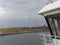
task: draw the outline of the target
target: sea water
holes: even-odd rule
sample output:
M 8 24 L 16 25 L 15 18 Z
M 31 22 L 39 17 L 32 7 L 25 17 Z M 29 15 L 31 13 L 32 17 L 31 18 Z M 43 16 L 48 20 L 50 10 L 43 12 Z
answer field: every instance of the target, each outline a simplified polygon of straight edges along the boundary
M 49 32 L 41 32 L 37 33 L 30 33 L 20 34 L 10 35 L 4 36 L 0 36 L 0 45 L 42 45 L 42 40 L 39 38 L 41 38 L 40 34 L 45 33 L 45 34 L 49 34 Z

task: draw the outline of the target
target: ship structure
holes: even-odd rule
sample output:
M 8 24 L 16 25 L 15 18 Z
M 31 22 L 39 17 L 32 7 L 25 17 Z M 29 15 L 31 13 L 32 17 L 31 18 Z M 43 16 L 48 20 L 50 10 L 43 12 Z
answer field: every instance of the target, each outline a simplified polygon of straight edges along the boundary
M 49 29 L 51 36 L 51 37 L 53 40 L 54 45 L 60 45 L 60 0 L 55 0 L 57 1 L 51 2 L 43 7 L 38 13 L 40 13 L 38 14 L 44 16 L 45 19 Z M 56 41 L 57 41 L 57 42 L 56 43 Z

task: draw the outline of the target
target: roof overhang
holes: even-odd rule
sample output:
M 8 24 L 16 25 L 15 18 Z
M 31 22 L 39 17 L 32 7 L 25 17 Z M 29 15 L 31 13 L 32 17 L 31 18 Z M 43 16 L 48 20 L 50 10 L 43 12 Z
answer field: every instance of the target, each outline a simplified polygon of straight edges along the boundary
M 38 15 L 48 16 L 58 14 L 60 13 L 60 7 L 59 3 L 60 5 L 60 0 L 57 1 L 47 5 L 38 12 L 40 14 Z

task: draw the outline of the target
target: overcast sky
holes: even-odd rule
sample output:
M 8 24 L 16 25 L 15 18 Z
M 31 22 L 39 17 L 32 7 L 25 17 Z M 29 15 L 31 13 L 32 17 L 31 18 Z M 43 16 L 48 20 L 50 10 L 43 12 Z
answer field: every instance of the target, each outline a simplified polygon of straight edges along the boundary
M 42 26 L 46 24 L 45 20 L 44 20 L 43 16 L 38 15 L 38 11 L 44 6 L 46 5 L 47 1 L 48 0 L 0 0 L 0 27 L 25 27 L 26 25 L 26 27 L 30 26 L 28 27 L 32 26 L 36 26 L 37 25 Z

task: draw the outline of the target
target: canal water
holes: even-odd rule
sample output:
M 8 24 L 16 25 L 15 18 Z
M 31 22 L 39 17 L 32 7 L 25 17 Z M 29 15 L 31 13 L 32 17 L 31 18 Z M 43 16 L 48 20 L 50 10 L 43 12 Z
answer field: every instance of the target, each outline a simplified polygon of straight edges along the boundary
M 42 45 L 41 38 L 40 40 L 41 36 L 38 34 L 42 34 L 44 32 L 41 32 L 37 33 L 30 33 L 22 34 L 10 35 L 4 36 L 0 36 L 0 45 Z M 45 34 L 50 33 L 48 32 L 46 33 L 45 31 Z

